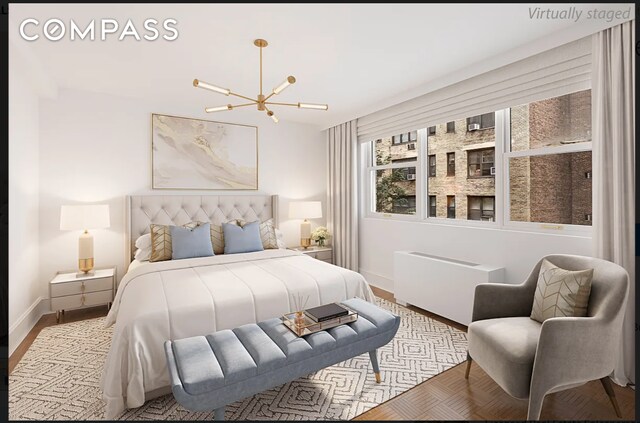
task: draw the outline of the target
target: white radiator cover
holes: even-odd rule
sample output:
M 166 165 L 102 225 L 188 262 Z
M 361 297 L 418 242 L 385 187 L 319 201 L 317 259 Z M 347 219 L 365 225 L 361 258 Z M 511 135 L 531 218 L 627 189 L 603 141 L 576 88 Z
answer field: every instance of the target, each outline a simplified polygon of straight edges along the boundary
M 394 256 L 394 297 L 401 303 L 411 304 L 459 323 L 469 325 L 471 320 L 475 287 L 482 283 L 503 283 L 504 269 L 496 266 L 474 263 L 412 251 L 395 251 Z

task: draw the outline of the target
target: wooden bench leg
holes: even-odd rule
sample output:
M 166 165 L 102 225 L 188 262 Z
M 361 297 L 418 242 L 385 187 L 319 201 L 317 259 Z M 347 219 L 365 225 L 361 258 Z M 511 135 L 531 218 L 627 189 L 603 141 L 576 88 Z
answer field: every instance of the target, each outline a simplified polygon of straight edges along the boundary
M 472 359 L 468 352 L 467 355 L 467 360 L 465 374 L 465 379 L 469 379 L 469 375 L 471 367 Z
M 613 387 L 611 381 L 608 376 L 600 379 L 600 380 L 613 406 L 616 414 L 618 418 L 622 418 L 622 414 L 617 401 Z
M 376 382 L 376 383 L 380 383 L 381 382 L 380 371 L 378 362 L 377 357 L 377 350 L 374 350 L 369 352 L 370 359 L 371 361 L 375 376 Z
M 219 408 L 214 410 L 214 420 L 219 421 L 224 421 L 225 419 L 224 417 L 225 413 L 225 407 L 221 407 Z

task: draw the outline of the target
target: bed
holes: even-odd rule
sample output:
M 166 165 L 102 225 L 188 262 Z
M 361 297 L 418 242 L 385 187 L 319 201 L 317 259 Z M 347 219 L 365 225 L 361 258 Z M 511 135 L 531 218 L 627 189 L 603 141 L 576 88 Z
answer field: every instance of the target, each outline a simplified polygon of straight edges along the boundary
M 101 384 L 107 419 L 115 418 L 126 408 L 140 407 L 146 400 L 171 392 L 163 348 L 164 341 L 205 334 L 279 316 L 292 310 L 292 294 L 308 297 L 307 307 L 358 297 L 372 302 L 374 297 L 368 284 L 360 274 L 324 262 L 292 250 L 273 249 L 258 252 L 149 263 L 134 263 L 120 282 L 113 305 L 106 319 L 106 326 L 114 325 L 112 343 L 106 359 Z M 191 221 L 207 221 L 215 224 L 241 218 L 248 221 L 273 219 L 278 224 L 277 196 L 132 196 L 127 199 L 128 231 L 126 245 L 127 263 L 132 261 L 133 245 L 138 236 L 148 232 L 150 223 L 182 225 Z

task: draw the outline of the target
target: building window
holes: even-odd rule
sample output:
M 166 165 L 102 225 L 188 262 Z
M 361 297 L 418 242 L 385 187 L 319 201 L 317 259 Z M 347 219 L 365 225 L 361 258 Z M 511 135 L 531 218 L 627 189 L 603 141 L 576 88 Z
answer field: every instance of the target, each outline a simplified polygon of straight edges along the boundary
M 429 198 L 429 209 L 428 207 L 429 212 L 428 216 L 431 217 L 436 217 L 437 203 L 436 197 L 435 195 L 431 195 L 427 198 Z
M 510 150 L 503 155 L 509 166 L 509 173 L 505 181 L 508 185 L 509 199 L 508 220 L 514 222 L 528 222 L 592 226 L 592 189 L 591 114 L 591 90 L 587 90 L 513 107 L 509 111 L 511 136 L 505 141 Z
M 447 218 L 454 219 L 455 219 L 456 215 L 455 204 L 455 196 L 447 196 Z
M 427 133 L 428 131 L 428 135 L 436 135 L 436 126 L 432 126 L 430 128 L 429 126 Z
M 468 207 L 468 211 L 467 215 L 469 220 L 491 221 L 495 221 L 495 197 L 491 196 L 468 196 L 467 199 Z
M 396 135 L 392 137 L 392 143 L 393 145 L 397 145 L 401 143 L 401 137 L 400 135 Z
M 494 160 L 495 152 L 495 148 L 490 148 L 486 149 L 481 149 L 468 151 L 468 177 L 472 178 L 477 177 L 491 177 L 495 176 L 495 165 Z
M 428 165 L 428 176 L 431 177 L 435 177 L 436 175 L 436 155 L 429 155 L 428 160 L 429 160 Z
M 450 152 L 452 153 L 447 153 L 447 176 L 455 176 L 455 152 Z
M 490 112 L 492 113 L 488 113 L 467 118 L 467 131 L 471 132 L 472 131 L 483 129 L 494 128 L 495 126 L 495 112 Z
M 449 133 L 454 133 L 455 131 L 455 122 L 453 121 L 449 121 L 451 122 L 447 122 L 446 127 L 446 132 Z
M 417 131 L 413 131 L 409 133 L 409 142 L 416 142 L 417 140 Z

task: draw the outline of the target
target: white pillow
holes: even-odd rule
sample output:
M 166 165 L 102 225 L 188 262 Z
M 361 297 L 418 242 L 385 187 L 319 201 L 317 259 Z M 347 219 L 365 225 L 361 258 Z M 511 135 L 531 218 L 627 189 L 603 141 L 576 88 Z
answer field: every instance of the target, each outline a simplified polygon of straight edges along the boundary
M 276 228 L 275 227 L 275 231 L 277 244 L 278 249 L 286 249 L 286 246 L 283 239 L 284 235 L 283 232 Z
M 144 249 L 151 248 L 151 234 L 149 233 L 150 234 L 145 234 L 139 237 L 135 242 L 135 247 L 139 249 Z
M 135 260 L 142 261 L 149 261 L 151 256 L 151 254 L 152 250 L 150 246 L 149 248 L 139 249 L 137 249 L 134 256 Z

